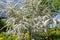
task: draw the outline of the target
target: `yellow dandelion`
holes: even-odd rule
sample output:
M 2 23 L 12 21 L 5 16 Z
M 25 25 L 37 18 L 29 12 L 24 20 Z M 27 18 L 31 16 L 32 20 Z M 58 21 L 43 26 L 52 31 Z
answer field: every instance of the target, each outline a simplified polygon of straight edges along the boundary
M 15 34 L 11 36 L 15 37 L 15 40 L 18 40 L 18 38 Z
M 0 37 L 0 40 L 4 40 L 3 37 Z
M 27 33 L 25 35 L 26 38 L 31 38 L 31 35 Z
M 17 40 L 18 40 L 18 38 L 14 39 Z

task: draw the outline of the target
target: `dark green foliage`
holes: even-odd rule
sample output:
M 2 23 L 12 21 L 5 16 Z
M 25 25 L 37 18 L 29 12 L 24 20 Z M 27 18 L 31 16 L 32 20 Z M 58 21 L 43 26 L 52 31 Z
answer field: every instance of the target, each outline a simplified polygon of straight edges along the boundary
M 60 0 L 42 0 L 41 4 L 43 5 L 43 4 L 48 6 L 50 8 L 51 12 L 58 12 L 56 11 L 60 10 Z
M 3 32 L 4 31 L 5 32 L 6 31 L 6 27 L 5 28 L 3 28 L 5 26 L 5 20 L 2 19 L 0 19 L 0 32 Z M 2 28 L 3 28 L 3 29 Z

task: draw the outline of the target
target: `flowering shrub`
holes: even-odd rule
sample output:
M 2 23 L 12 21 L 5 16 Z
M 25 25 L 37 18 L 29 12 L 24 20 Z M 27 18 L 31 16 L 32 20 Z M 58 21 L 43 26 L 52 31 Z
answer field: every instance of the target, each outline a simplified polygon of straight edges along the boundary
M 13 39 L 15 37 L 15 35 L 18 36 L 16 37 L 16 40 L 32 40 L 32 39 L 35 39 L 35 40 L 40 40 L 41 37 L 41 35 L 45 35 L 45 36 L 48 36 L 48 29 L 49 29 L 51 23 L 53 25 L 54 24 L 54 27 L 56 27 L 57 24 L 57 21 L 54 19 L 54 17 L 53 17 L 54 15 L 52 15 L 53 14 L 53 12 L 51 12 L 50 6 L 47 5 L 50 4 L 49 0 L 44 1 L 44 0 L 21 0 L 21 1 L 20 0 L 15 4 L 12 0 L 6 3 L 3 3 L 3 1 L 2 0 L 0 4 L 6 6 L 6 8 L 5 9 L 1 10 L 2 12 L 6 12 L 8 16 L 9 15 L 11 17 L 7 18 L 7 20 L 6 20 L 6 25 L 4 27 L 7 27 L 7 34 L 8 34 L 6 37 L 8 37 L 8 40 L 12 39 L 11 40 L 15 40 L 15 39 Z M 23 3 L 23 7 L 22 8 L 19 5 L 20 2 L 22 2 Z M 12 34 L 14 37 L 11 37 Z M 14 34 L 16 34 L 14 35 Z M 55 13 L 55 12 L 54 12 Z M 9 36 L 9 37 L 8 36 Z M 47 38 L 47 37 L 46 38 Z

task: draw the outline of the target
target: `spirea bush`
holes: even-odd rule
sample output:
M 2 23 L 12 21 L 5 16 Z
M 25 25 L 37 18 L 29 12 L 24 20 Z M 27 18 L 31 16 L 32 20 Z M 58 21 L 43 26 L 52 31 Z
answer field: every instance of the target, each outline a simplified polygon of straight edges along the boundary
M 7 20 L 6 20 L 6 25 L 4 27 L 7 27 L 7 34 L 9 34 L 9 35 L 16 35 L 18 37 L 18 40 L 31 40 L 35 38 L 37 40 L 39 39 L 39 37 L 41 37 L 41 35 L 45 35 L 45 36 L 48 36 L 48 29 L 50 28 L 48 26 L 50 26 L 50 24 L 52 24 L 53 23 L 55 28 L 57 24 L 56 20 L 54 18 L 52 14 L 53 14 L 53 12 L 52 13 L 50 7 L 48 5 L 49 4 L 49 1 L 47 0 L 45 1 L 44 0 L 26 0 L 24 1 L 24 0 L 22 0 L 20 1 L 20 0 L 17 3 L 15 3 L 12 0 L 6 3 L 4 3 L 1 1 L 0 5 L 1 4 L 7 7 L 5 9 L 1 10 L 2 12 L 6 12 L 8 16 L 9 15 L 9 18 L 7 18 Z M 23 7 L 21 7 L 19 6 L 19 3 L 21 3 L 22 2 L 23 3 Z M 55 13 L 55 12 L 54 12 Z M 43 34 L 42 34 L 43 33 Z M 38 38 L 38 39 L 37 39 Z

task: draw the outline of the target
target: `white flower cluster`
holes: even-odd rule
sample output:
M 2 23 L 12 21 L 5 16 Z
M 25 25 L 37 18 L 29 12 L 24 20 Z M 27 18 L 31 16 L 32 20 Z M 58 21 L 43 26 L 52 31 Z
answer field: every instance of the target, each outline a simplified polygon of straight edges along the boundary
M 29 18 L 26 18 L 24 15 L 18 22 L 17 24 L 16 21 L 17 23 L 17 19 L 15 18 L 9 18 L 6 23 L 8 24 L 5 26 L 12 26 L 8 31 L 9 34 L 16 34 L 19 38 L 20 36 L 19 37 L 20 33 L 30 33 L 31 31 L 32 36 L 35 32 L 40 34 L 41 32 L 46 32 L 47 34 L 47 30 L 49 29 L 47 29 L 50 22 L 49 23 L 50 20 L 53 21 L 56 26 L 56 21 L 52 19 L 52 20 L 48 17 L 48 15 L 44 16 L 41 16 Z M 45 31 L 43 31 L 43 30 L 44 30 Z

